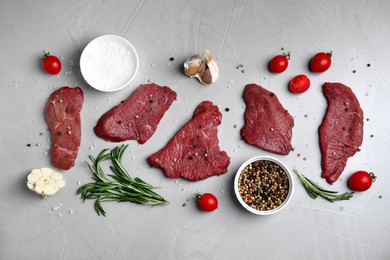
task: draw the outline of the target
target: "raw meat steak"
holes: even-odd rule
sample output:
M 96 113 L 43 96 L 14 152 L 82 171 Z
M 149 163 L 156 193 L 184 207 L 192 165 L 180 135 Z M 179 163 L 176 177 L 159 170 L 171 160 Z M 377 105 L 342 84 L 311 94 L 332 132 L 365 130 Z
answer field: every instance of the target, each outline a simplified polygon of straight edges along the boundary
M 328 107 L 324 118 L 319 130 L 320 144 L 322 155 L 322 176 L 327 182 L 331 184 L 337 181 L 345 167 L 348 159 L 356 153 L 362 143 L 363 137 L 363 112 L 356 97 L 350 88 L 340 83 L 325 83 L 323 86 L 323 92 L 328 102 Z
M 148 161 L 151 165 L 162 169 L 167 177 L 172 178 L 182 177 L 191 181 L 196 181 L 204 179 L 214 175 L 225 174 L 230 163 L 230 158 L 225 151 L 220 151 L 217 133 L 217 126 L 221 124 L 222 116 L 217 106 L 209 101 L 203 101 L 196 109 L 191 120 L 180 129 L 164 148 L 152 155 L 148 157 Z
M 114 107 L 104 114 L 98 121 L 94 129 L 97 136 L 107 141 L 115 142 L 119 142 L 127 140 L 136 140 L 141 144 L 145 143 L 155 132 L 160 121 L 173 102 L 176 98 L 176 93 L 167 86 L 163 87 L 153 83 L 149 84 L 141 85 L 127 100 Z
M 80 112 L 82 108 L 84 97 L 82 90 L 78 87 L 76 88 L 72 88 L 65 86 L 51 94 L 48 100 L 45 111 L 46 120 L 53 140 L 51 151 L 52 162 L 57 168 L 67 170 L 74 166 L 74 162 L 77 156 L 81 138 L 81 127 Z
M 292 129 L 294 125 L 294 120 L 287 110 L 283 108 L 276 95 L 260 86 L 255 84 L 248 84 L 245 88 L 243 96 L 246 106 L 244 117 L 245 117 L 245 124 L 241 131 L 241 135 L 247 143 L 254 145 L 274 153 L 288 155 L 292 148 L 291 142 L 292 136 Z

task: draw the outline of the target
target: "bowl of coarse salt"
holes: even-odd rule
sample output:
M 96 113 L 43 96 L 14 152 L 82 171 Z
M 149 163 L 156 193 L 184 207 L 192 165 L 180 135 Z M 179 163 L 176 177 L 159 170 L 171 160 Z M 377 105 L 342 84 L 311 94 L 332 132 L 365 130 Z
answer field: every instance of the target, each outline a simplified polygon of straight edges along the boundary
M 139 67 L 139 60 L 137 52 L 130 42 L 120 36 L 112 35 L 103 35 L 91 41 L 84 49 L 80 58 L 80 69 L 83 77 L 89 85 L 98 90 L 106 92 L 113 92 L 124 88 L 129 85 L 136 75 Z

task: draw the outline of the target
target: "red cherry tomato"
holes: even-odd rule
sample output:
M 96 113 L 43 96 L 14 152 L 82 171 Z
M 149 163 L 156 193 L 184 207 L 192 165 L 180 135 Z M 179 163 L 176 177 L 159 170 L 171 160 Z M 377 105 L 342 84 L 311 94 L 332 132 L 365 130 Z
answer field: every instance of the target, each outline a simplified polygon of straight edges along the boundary
M 42 65 L 45 71 L 50 74 L 54 75 L 58 74 L 61 70 L 62 65 L 61 64 L 60 60 L 55 56 L 51 55 L 49 52 L 45 52 L 44 50 L 44 55 L 42 58 Z
M 290 58 L 290 52 L 286 53 L 288 54 L 283 53 L 282 55 L 278 55 L 276 56 L 270 61 L 269 66 L 270 71 L 274 73 L 280 73 L 286 70 L 288 66 L 288 61 Z
M 321 52 L 319 53 L 317 53 L 310 61 L 310 69 L 312 72 L 316 72 L 319 73 L 328 70 L 331 65 L 332 61 L 331 60 L 332 52 L 327 53 Z
M 213 194 L 209 193 L 204 193 L 203 195 L 199 194 L 195 194 L 198 205 L 201 210 L 209 212 L 213 211 L 218 208 L 218 201 L 216 197 Z
M 353 174 L 350 177 L 348 181 L 348 185 L 352 190 L 362 192 L 360 191 L 365 191 L 369 189 L 374 181 L 375 181 L 376 177 L 373 173 L 369 173 L 365 171 L 358 171 Z
M 302 75 L 298 75 L 291 79 L 291 80 L 289 83 L 289 90 L 294 93 L 298 93 L 297 94 L 305 92 L 310 86 L 310 82 L 309 78 L 305 75 L 301 74 Z

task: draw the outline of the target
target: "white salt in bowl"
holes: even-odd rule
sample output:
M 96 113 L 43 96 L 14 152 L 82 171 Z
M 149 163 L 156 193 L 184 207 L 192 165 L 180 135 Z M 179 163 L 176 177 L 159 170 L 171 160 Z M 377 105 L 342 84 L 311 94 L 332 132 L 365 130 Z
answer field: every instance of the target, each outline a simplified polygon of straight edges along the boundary
M 277 213 L 285 207 L 291 199 L 294 191 L 294 184 L 291 172 L 281 161 L 273 157 L 265 156 L 257 156 L 248 160 L 241 165 L 236 174 L 234 181 L 234 189 L 237 199 L 244 208 L 250 212 L 259 215 L 271 215 Z M 265 182 L 261 179 L 256 180 L 257 176 L 253 177 L 247 177 L 249 176 L 247 168 L 250 165 L 254 169 L 256 161 L 259 166 L 262 163 L 271 165 L 275 171 L 266 171 L 272 173 L 276 172 L 277 174 L 273 175 L 272 179 L 274 180 L 279 178 L 279 176 L 283 176 L 284 183 L 288 183 L 286 187 L 284 187 L 283 197 L 277 196 L 271 194 L 279 194 L 280 190 L 280 185 L 273 191 L 269 188 L 261 188 L 263 183 L 267 183 L 271 186 L 276 181 Z M 242 191 L 247 189 L 243 189 L 244 183 L 243 185 L 242 179 L 244 175 L 250 181 L 252 180 L 256 183 L 250 187 L 253 189 L 262 189 L 262 192 L 267 192 L 267 196 L 273 199 L 281 198 L 281 203 L 275 203 L 276 207 L 268 209 L 259 209 L 267 204 L 261 202 L 255 203 L 255 199 L 247 199 L 256 192 L 250 192 L 250 194 L 246 194 Z M 264 167 L 257 166 L 258 172 L 263 172 Z M 255 170 L 249 170 L 251 172 L 255 172 Z
M 82 75 L 88 84 L 99 91 L 109 92 L 117 91 L 124 88 L 129 85 L 136 76 L 139 66 L 139 60 L 137 52 L 130 42 L 123 38 L 115 35 L 103 35 L 91 41 L 84 49 L 81 55 L 80 62 L 80 68 Z

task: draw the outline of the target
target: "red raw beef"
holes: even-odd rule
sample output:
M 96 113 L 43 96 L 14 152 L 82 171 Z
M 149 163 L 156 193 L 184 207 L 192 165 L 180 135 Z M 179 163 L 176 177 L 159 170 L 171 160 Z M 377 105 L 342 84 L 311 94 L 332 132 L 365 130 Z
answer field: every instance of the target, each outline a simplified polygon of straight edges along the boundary
M 127 100 L 114 107 L 104 114 L 98 121 L 94 129 L 96 135 L 105 140 L 112 142 L 121 142 L 127 140 L 136 140 L 141 144 L 145 143 L 155 132 L 160 121 L 173 102 L 176 98 L 176 93 L 167 86 L 163 87 L 153 83 L 149 84 L 141 85 Z
M 148 161 L 151 165 L 162 169 L 167 177 L 172 178 L 176 178 L 180 177 L 192 181 L 202 180 L 214 175 L 225 174 L 230 163 L 230 158 L 225 151 L 221 151 L 219 147 L 219 142 L 217 134 L 217 127 L 221 124 L 222 116 L 217 106 L 209 101 L 203 101 L 196 109 L 191 120 L 180 129 L 164 148 L 152 155 L 148 157 Z
M 363 128 L 364 120 L 363 112 L 355 95 L 350 88 L 340 83 L 325 83 L 323 86 L 323 92 L 328 102 L 328 107 L 324 118 L 319 130 L 320 144 L 322 155 L 322 176 L 328 183 L 332 184 L 338 180 L 346 165 L 348 158 L 354 155 L 358 150 L 363 140 Z
M 82 108 L 84 97 L 82 90 L 79 87 L 75 88 L 64 86 L 50 95 L 46 106 L 45 113 L 46 119 L 53 141 L 51 152 L 52 162 L 57 168 L 67 170 L 74 166 L 74 163 L 77 156 L 81 138 L 81 127 L 80 112 Z
M 248 84 L 245 88 L 243 96 L 246 106 L 244 117 L 245 117 L 245 124 L 241 131 L 241 135 L 248 144 L 251 144 L 274 153 L 288 155 L 292 148 L 291 142 L 292 136 L 292 129 L 294 125 L 294 119 L 281 104 L 275 94 L 256 84 Z

